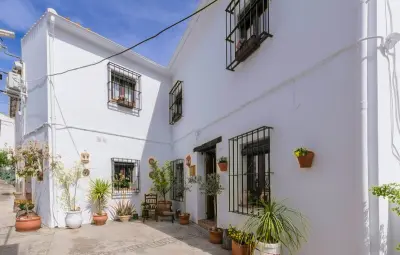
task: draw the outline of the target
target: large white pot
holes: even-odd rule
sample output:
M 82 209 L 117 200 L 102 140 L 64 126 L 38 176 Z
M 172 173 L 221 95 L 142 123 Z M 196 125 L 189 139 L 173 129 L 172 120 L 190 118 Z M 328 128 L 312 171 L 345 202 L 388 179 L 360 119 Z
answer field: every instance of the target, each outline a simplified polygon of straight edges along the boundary
M 66 213 L 66 219 L 65 217 L 66 226 L 69 228 L 73 229 L 80 228 L 82 224 L 83 220 L 82 216 L 81 211 L 70 211 Z
M 272 244 L 264 243 L 260 242 L 259 244 L 258 242 L 256 249 L 254 250 L 254 254 L 257 255 L 280 255 L 281 253 L 281 243 Z

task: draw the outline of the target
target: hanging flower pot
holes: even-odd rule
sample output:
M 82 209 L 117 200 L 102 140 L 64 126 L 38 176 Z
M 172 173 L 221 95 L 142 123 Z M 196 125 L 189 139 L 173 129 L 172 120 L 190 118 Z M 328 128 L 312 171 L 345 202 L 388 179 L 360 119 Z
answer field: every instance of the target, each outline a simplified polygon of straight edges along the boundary
M 222 171 L 227 171 L 227 165 L 228 167 L 227 161 L 227 157 L 220 157 L 218 161 L 218 166 L 221 172 Z
M 294 153 L 298 160 L 300 168 L 311 168 L 313 162 L 314 154 L 315 153 L 305 148 L 297 148 Z

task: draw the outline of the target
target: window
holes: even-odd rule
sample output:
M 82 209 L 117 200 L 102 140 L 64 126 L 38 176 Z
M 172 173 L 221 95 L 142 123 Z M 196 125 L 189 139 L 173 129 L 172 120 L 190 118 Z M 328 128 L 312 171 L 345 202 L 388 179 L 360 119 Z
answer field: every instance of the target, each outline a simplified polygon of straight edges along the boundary
M 112 166 L 112 191 L 113 197 L 123 197 L 131 195 L 135 193 L 139 192 L 140 186 L 140 173 L 139 169 L 140 161 L 138 160 L 127 159 L 117 158 L 111 158 Z
M 272 36 L 269 32 L 269 0 L 232 0 L 226 10 L 226 45 L 227 43 L 226 62 L 227 69 L 233 71 L 239 63 L 245 61 L 260 45 L 265 39 Z
M 270 131 L 272 128 L 263 126 L 259 128 L 229 139 L 229 211 L 242 214 L 255 214 L 262 204 L 260 201 L 269 202 L 271 194 L 270 185 Z
M 179 201 L 183 201 L 184 197 L 184 160 L 182 159 L 177 159 L 179 160 L 175 160 L 172 162 L 173 176 L 172 196 L 172 200 Z
M 177 81 L 171 90 L 169 94 L 169 106 L 170 104 L 169 111 L 169 117 L 170 123 L 171 125 L 177 122 L 182 116 L 182 81 Z
M 108 65 L 109 75 L 109 102 L 115 103 L 120 106 L 132 109 L 141 109 L 141 104 L 140 79 L 140 75 L 130 70 L 110 62 Z

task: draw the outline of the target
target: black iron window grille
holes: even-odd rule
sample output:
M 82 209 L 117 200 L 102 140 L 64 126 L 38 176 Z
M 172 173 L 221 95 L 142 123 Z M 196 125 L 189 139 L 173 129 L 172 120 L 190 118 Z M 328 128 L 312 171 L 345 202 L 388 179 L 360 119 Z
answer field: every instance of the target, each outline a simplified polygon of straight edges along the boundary
M 262 42 L 267 38 L 272 36 L 269 30 L 269 0 L 232 0 L 226 9 L 226 69 L 233 71 L 242 62 L 246 60 L 253 52 L 257 50 Z
M 184 178 L 184 160 L 182 159 L 178 159 L 171 162 L 172 166 L 173 173 L 172 200 L 179 201 L 183 201 L 184 199 L 184 185 L 185 187 Z
M 140 161 L 138 160 L 127 159 L 117 158 L 111 158 L 112 170 L 112 194 L 114 198 L 131 196 L 131 195 L 140 191 Z
M 256 214 L 258 210 L 262 205 L 262 201 L 269 203 L 271 195 L 270 182 L 270 133 L 271 127 L 264 126 L 229 139 L 229 211 L 242 214 Z
M 182 85 L 183 81 L 177 81 L 171 90 L 169 94 L 169 120 L 171 125 L 175 123 L 181 119 L 182 115 Z
M 121 66 L 115 64 L 109 61 L 108 66 L 109 75 L 108 84 L 108 98 L 109 102 L 113 102 L 120 106 L 132 109 L 136 109 L 141 110 L 141 88 L 140 81 L 141 75 Z

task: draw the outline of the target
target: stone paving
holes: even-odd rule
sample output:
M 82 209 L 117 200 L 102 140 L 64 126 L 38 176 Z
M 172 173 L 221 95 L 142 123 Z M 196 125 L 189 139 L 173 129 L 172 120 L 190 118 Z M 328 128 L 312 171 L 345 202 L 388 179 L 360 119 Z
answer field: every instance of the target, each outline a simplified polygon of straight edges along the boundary
M 207 237 L 207 233 L 196 225 L 192 225 L 184 226 L 166 221 L 162 222 L 148 221 L 144 224 L 140 221 L 125 223 L 108 221 L 105 226 L 84 225 L 79 229 L 55 229 L 43 228 L 36 232 L 26 233 L 21 233 L 15 232 L 14 225 L 15 215 L 12 211 L 13 195 L 13 187 L 0 182 L 0 255 L 95 255 L 134 254 L 156 254 L 161 255 L 176 254 L 183 255 L 196 254 L 225 255 L 232 253 L 222 249 L 220 245 L 214 245 L 208 242 Z

